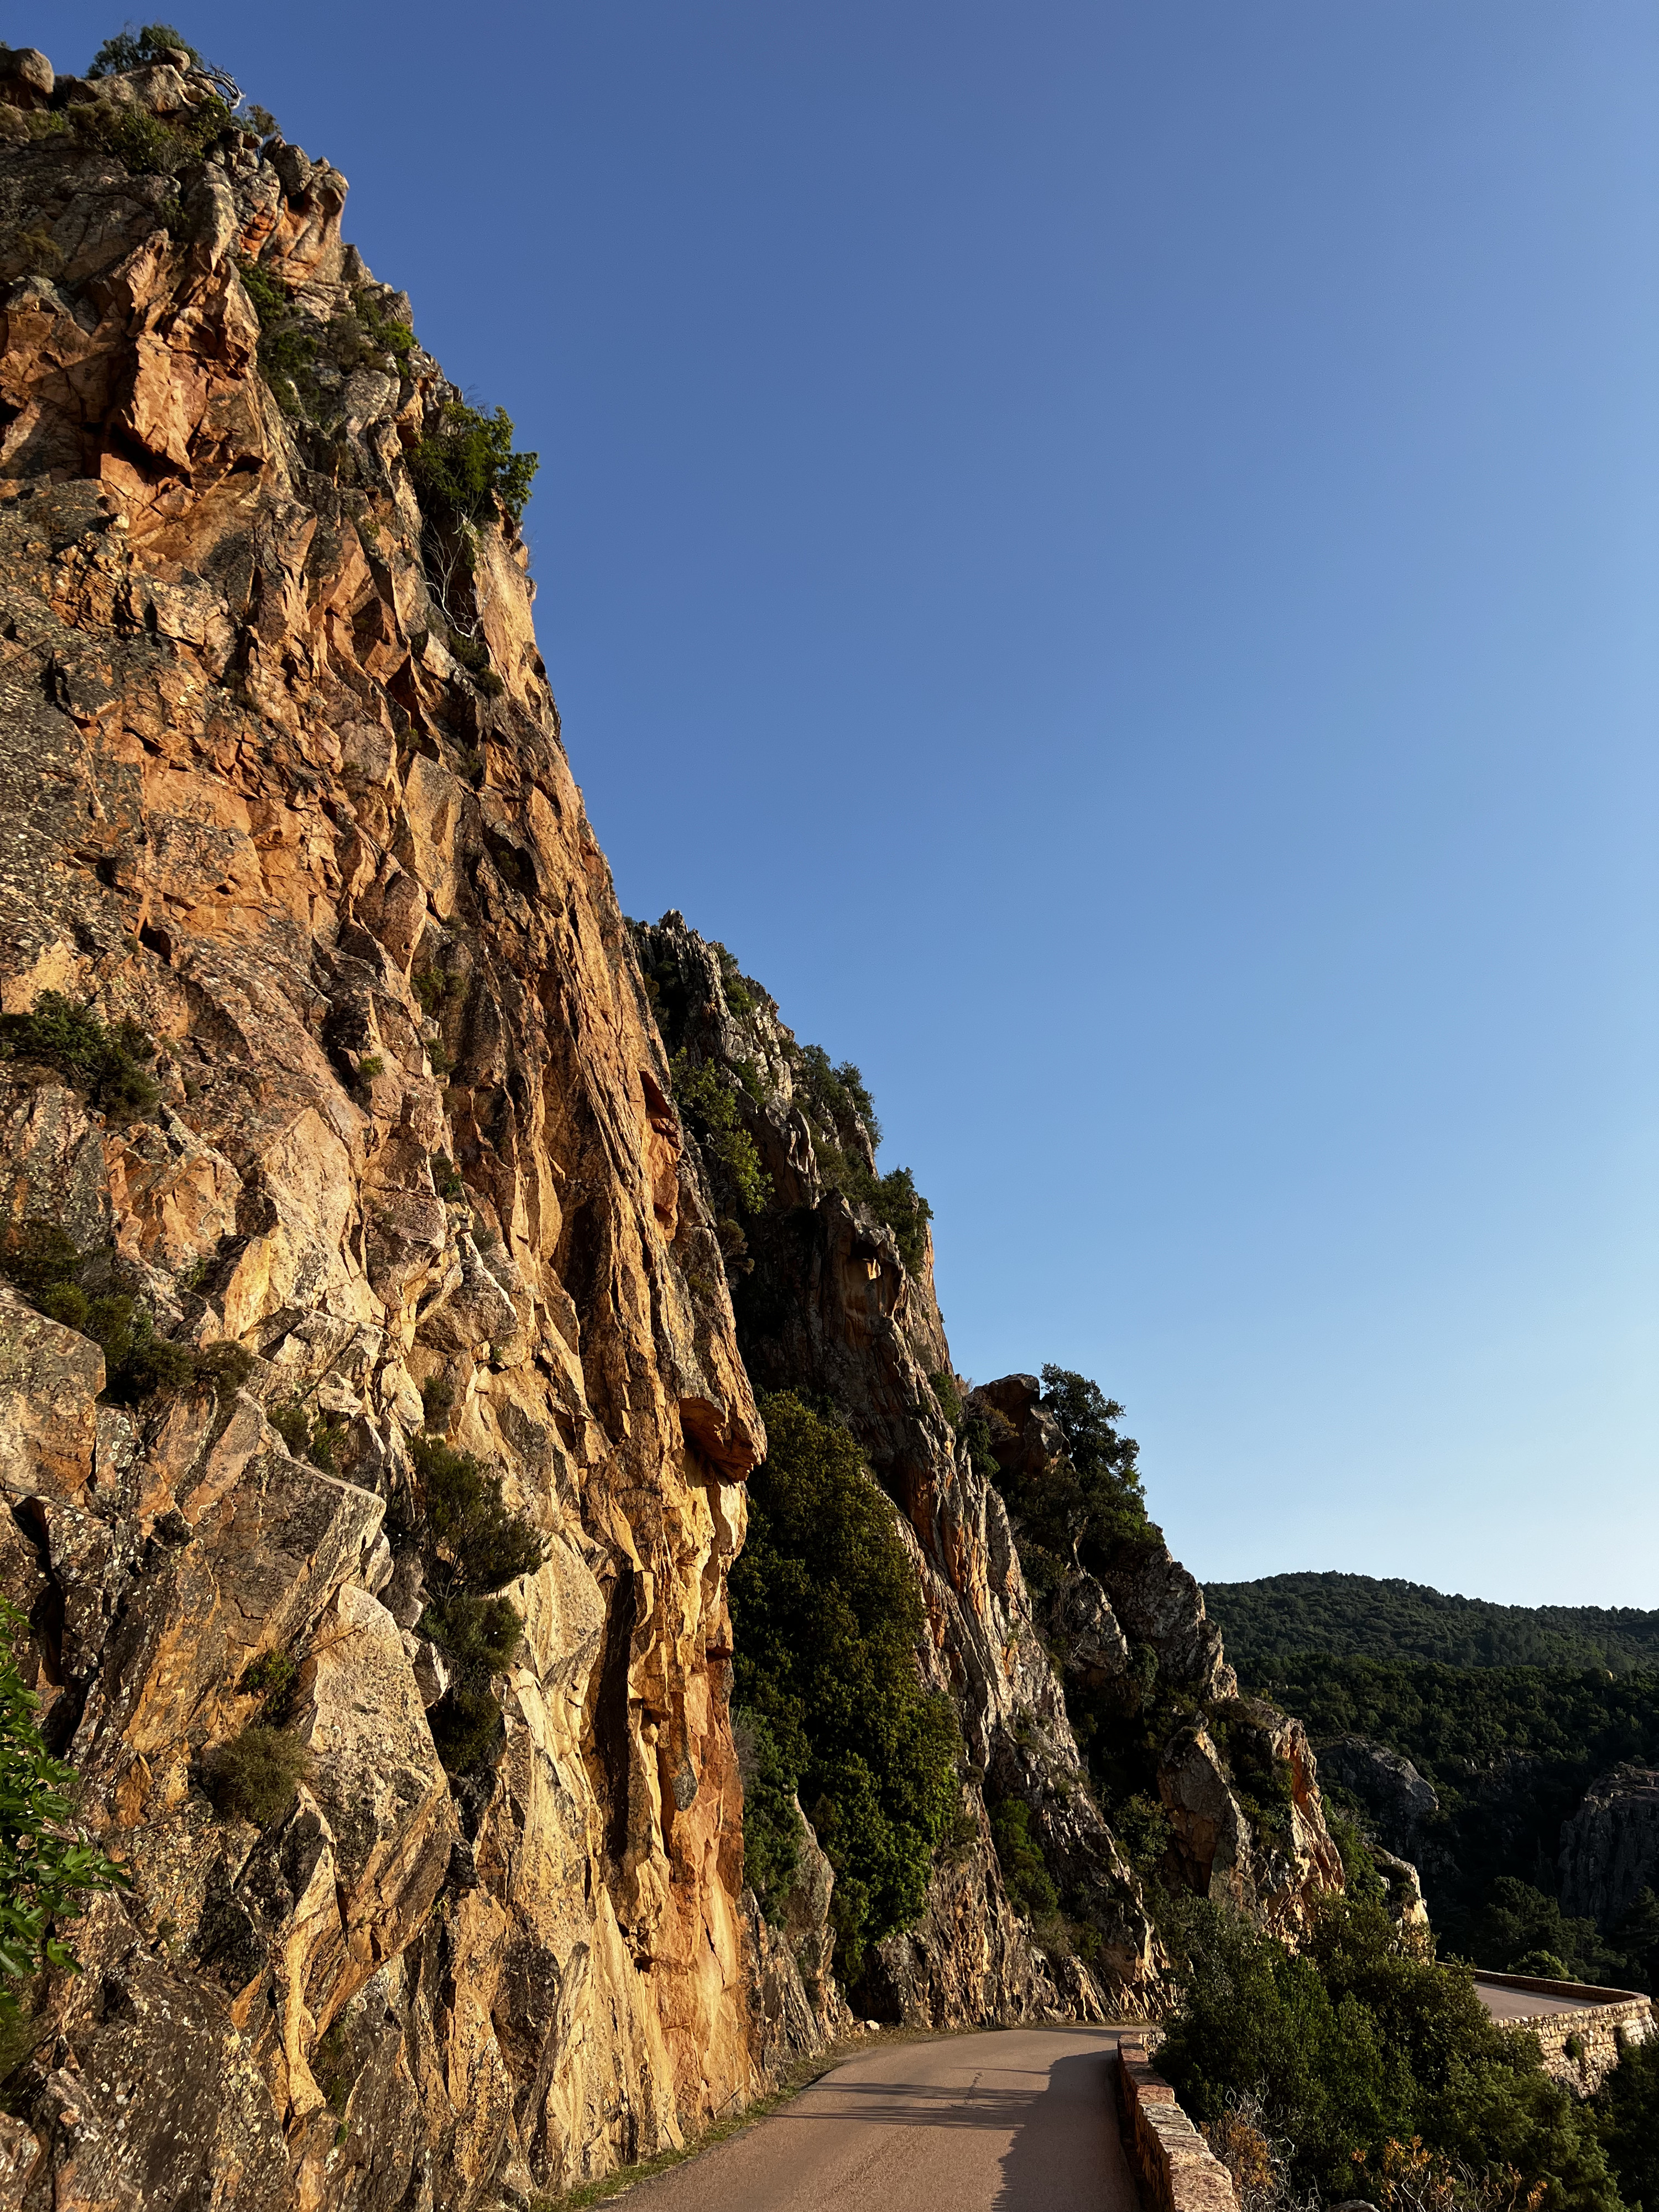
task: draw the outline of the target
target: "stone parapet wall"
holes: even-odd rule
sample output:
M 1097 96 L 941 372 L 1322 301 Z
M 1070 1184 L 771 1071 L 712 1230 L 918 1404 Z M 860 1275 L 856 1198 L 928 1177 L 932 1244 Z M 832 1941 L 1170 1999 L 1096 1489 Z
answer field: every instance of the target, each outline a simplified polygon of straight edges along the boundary
M 1172 2088 L 1152 2067 L 1145 2045 L 1125 2041 L 1119 2046 L 1117 2079 L 1124 2147 L 1146 2205 L 1162 2212 L 1238 2212 L 1237 2200 L 1230 2175 L 1179 2104 Z
M 1624 2045 L 1645 2040 L 1656 2032 L 1651 2000 L 1646 1994 L 1572 1982 L 1482 1972 L 1480 1982 L 1510 1990 L 1536 1993 L 1541 2001 L 1537 2009 L 1510 2019 L 1506 2024 L 1525 2028 L 1540 2044 L 1547 2073 L 1583 2097 L 1593 2095 L 1618 2063 Z

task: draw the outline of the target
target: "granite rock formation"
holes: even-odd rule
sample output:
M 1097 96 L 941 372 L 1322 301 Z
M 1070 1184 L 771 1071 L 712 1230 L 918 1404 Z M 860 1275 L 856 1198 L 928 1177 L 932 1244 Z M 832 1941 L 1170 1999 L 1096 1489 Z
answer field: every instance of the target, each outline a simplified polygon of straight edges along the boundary
M 13 2093 L 40 2147 L 29 2205 L 424 2206 L 559 2185 L 668 2142 L 753 2087 L 750 1929 L 740 1905 L 740 1794 L 726 1714 L 726 1565 L 743 1540 L 744 1474 L 764 1448 L 705 1203 L 681 1157 L 665 1060 L 534 645 L 526 550 L 499 500 L 471 530 L 422 507 L 410 460 L 456 395 L 411 334 L 408 307 L 340 239 L 345 181 L 326 164 L 235 124 L 200 137 L 214 88 L 169 64 L 91 84 L 13 55 L 0 94 L 0 1001 L 21 1014 L 52 991 L 154 1041 L 156 1103 L 142 1119 L 110 1110 L 52 1065 L 0 1064 L 0 1178 L 9 1223 L 54 1222 L 179 1346 L 233 1340 L 252 1356 L 244 1382 L 108 1405 L 100 1346 L 9 1293 L 0 1304 L 0 1583 L 34 1624 L 30 1662 L 51 1739 L 84 1777 L 86 1815 L 132 1878 L 80 1926 L 85 1972 L 37 1993 L 33 2054 Z M 507 1592 L 524 1620 L 491 1759 L 448 1775 L 428 1717 L 441 1689 L 407 1534 L 423 1385 L 453 1445 L 493 1465 L 546 1557 Z M 258 1709 L 248 1668 L 272 1653 L 293 1661 L 306 1779 L 276 1825 L 216 1817 L 203 1783 Z M 261 370 L 258 290 L 282 300 L 312 355 L 303 386 Z M 269 1415 L 294 1403 L 328 1426 L 332 1472 L 294 1450 Z
M 50 1741 L 82 1777 L 81 1820 L 131 1876 L 76 1926 L 85 1972 L 36 1987 L 0 2158 L 27 2212 L 183 2206 L 300 2212 L 521 2203 L 680 2139 L 852 2020 L 830 1967 L 830 1868 L 809 1836 L 780 1928 L 744 1891 L 726 1574 L 744 1537 L 744 1478 L 766 1449 L 754 1390 L 789 1383 L 835 1399 L 899 1512 L 930 1624 L 919 1665 L 962 1714 L 967 1842 L 938 1869 L 921 1923 L 882 1947 L 860 2006 L 939 2025 L 1155 2003 L 1163 1962 L 1140 1887 L 1105 1817 L 1069 1722 L 1066 1686 L 1162 1675 L 1192 1702 L 1193 1728 L 1162 1759 L 1175 1870 L 1294 1931 L 1315 1893 L 1340 1882 L 1305 1746 L 1290 1723 L 1240 1699 L 1197 1589 L 1159 1547 L 1107 1583 L 1079 1573 L 1039 1624 L 1002 1498 L 964 1447 L 927 1246 L 908 1251 L 862 1196 L 874 1146 L 854 1128 L 839 1182 L 794 1094 L 793 1039 L 679 919 L 630 932 L 586 818 L 533 635 L 527 549 L 499 490 L 459 507 L 433 474 L 459 396 L 414 336 L 410 307 L 342 240 L 343 177 L 228 114 L 188 56 L 92 82 L 20 52 L 0 69 L 0 1011 L 21 1019 L 62 1000 L 145 1066 L 125 1091 L 11 1027 L 0 1066 L 0 1227 L 72 1246 L 82 1308 L 0 1289 L 0 1589 L 29 1619 L 27 1662 Z M 420 1543 L 437 1440 L 497 1473 L 502 1511 L 542 1553 L 506 1588 L 521 1632 L 490 1678 L 500 1717 L 483 1751 L 453 1752 L 459 1684 Z M 663 1030 L 735 1086 L 774 1197 L 745 1232 L 676 1097 Z M 1091 1940 L 1092 1966 L 1013 1910 L 994 1847 L 986 1794 L 1019 1796 Z M 216 1784 L 281 1681 L 293 1773 L 278 1811 L 256 1822 Z M 133 1389 L 83 1322 L 88 1299 L 118 1302 L 165 1352 L 161 1389 Z M 1236 1747 L 1261 1739 L 1289 1795 L 1267 1826 L 1240 1794 Z M 1051 1449 L 1031 1377 L 996 1384 L 1023 1450 Z
M 1590 1917 L 1603 1929 L 1614 1928 L 1630 1910 L 1644 1887 L 1659 1887 L 1659 1770 L 1622 1764 L 1597 1778 L 1562 1832 L 1560 1859 L 1561 1904 L 1565 1914 Z

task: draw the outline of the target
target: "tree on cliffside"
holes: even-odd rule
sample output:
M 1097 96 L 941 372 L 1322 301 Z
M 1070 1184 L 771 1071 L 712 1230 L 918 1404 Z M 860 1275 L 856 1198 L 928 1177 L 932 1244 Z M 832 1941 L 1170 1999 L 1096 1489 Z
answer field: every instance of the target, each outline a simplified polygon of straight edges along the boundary
M 914 1922 L 921 1911 L 933 1851 L 958 1810 L 959 1730 L 949 1700 L 924 1692 L 915 1655 L 924 1618 L 916 1578 L 897 1532 L 894 1507 L 867 1474 L 851 1434 L 788 1392 L 762 1399 L 769 1456 L 749 1481 L 749 1538 L 731 1576 L 738 1705 L 762 1723 L 773 1753 L 771 1796 L 793 1786 L 837 1874 L 833 1911 L 841 1971 L 854 1978 L 870 1944 Z

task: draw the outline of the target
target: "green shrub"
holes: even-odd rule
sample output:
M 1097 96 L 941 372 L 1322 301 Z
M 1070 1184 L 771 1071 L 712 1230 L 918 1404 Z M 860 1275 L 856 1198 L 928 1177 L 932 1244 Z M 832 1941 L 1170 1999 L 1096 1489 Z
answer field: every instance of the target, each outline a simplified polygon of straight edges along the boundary
M 838 1875 L 832 1909 L 842 1972 L 855 1976 L 870 1944 L 915 1920 L 922 1906 L 934 1850 L 951 1829 L 959 1805 L 960 1735 L 950 1700 L 923 1692 L 914 1654 L 924 1626 L 921 1600 L 890 1504 L 867 1474 L 852 1436 L 790 1393 L 763 1400 L 769 1456 L 749 1480 L 749 1540 L 731 1575 L 738 1698 L 747 1713 L 767 1726 L 778 1754 L 771 1786 L 795 1790 Z
M 29 1013 L 0 1015 L 0 1061 L 35 1062 L 54 1067 L 112 1119 L 126 1122 L 150 1113 L 160 1099 L 160 1091 L 143 1063 L 155 1058 L 155 1048 L 139 1026 L 129 1019 L 107 1026 L 91 1013 L 90 1006 L 76 1006 L 61 993 L 43 992 Z
M 421 1545 L 435 1586 L 479 1594 L 495 1591 L 541 1565 L 545 1549 L 540 1534 L 502 1504 L 501 1478 L 488 1474 L 472 1455 L 454 1450 L 436 1438 L 422 1436 L 412 1443 L 411 1454 L 421 1486 Z
M 300 1668 L 289 1654 L 273 1650 L 262 1655 L 246 1668 L 238 1687 L 242 1693 L 260 1698 L 260 1720 L 271 1728 L 281 1728 L 290 1717 L 297 1692 Z
M 465 1197 L 465 1186 L 458 1170 L 447 1155 L 432 1155 L 429 1164 L 434 1190 L 441 1198 L 450 1202 L 459 1201 Z
M 769 1724 L 761 1716 L 738 1708 L 733 1714 L 733 1733 L 744 1787 L 743 1836 L 744 1881 L 753 1889 L 768 1919 L 777 1924 L 793 1880 L 804 1831 L 794 1798 L 794 1780 Z
M 489 520 L 498 498 L 515 525 L 521 520 L 538 465 L 538 455 L 513 450 L 514 424 L 501 407 L 488 416 L 456 399 L 443 405 L 434 428 L 410 453 L 410 467 L 423 506 L 454 519 L 477 523 Z
M 36 1702 L 25 1686 L 13 1646 L 27 1630 L 21 1614 L 0 1600 L 0 2021 L 16 2021 L 20 2013 L 15 1984 L 47 1966 L 72 1971 L 76 1961 L 58 1930 L 80 1914 L 92 1894 L 128 1885 L 125 1872 L 72 1832 L 70 1792 L 77 1782 L 72 1771 L 48 1755 L 34 1722 Z
M 264 1829 L 284 1816 L 292 1804 L 298 1785 L 310 1772 L 309 1754 L 297 1739 L 262 1721 L 252 1723 L 216 1748 L 206 1763 L 205 1779 L 209 1793 L 222 1815 L 243 1819 Z
M 489 1474 L 471 1455 L 454 1450 L 434 1437 L 416 1438 L 410 1449 L 419 1492 L 410 1526 L 434 1595 L 422 1618 L 422 1632 L 443 1650 L 453 1674 L 453 1685 L 428 1715 L 435 1744 L 449 1771 L 464 1772 L 486 1759 L 500 1739 L 500 1711 L 491 1680 L 509 1663 L 522 1632 L 522 1618 L 500 1591 L 507 1583 L 538 1567 L 545 1553 L 540 1534 L 503 1504 L 500 1478 Z
M 283 1440 L 291 1457 L 305 1461 L 328 1474 L 338 1473 L 337 1443 L 347 1425 L 343 1418 L 319 1410 L 314 1419 L 298 1395 L 266 1407 L 266 1418 Z
M 441 1432 L 447 1429 L 454 1402 L 455 1392 L 453 1385 L 442 1375 L 435 1375 L 422 1382 L 419 1387 L 422 1407 L 423 1424 L 427 1429 Z
M 675 1102 L 692 1128 L 717 1189 L 744 1213 L 759 1214 L 770 1201 L 773 1188 L 752 1138 L 742 1125 L 734 1091 L 724 1072 L 711 1061 L 692 1064 L 684 1047 L 670 1061 L 670 1079 Z
M 1034 1921 L 1049 1918 L 1059 1912 L 1060 1898 L 1037 1840 L 1030 1834 L 1029 1809 L 1022 1801 L 1010 1797 L 994 1806 L 990 1811 L 992 1831 L 1005 1885 L 1018 1911 Z
M 106 39 L 100 46 L 84 74 L 90 79 L 98 79 L 155 64 L 170 50 L 185 52 L 193 66 L 201 66 L 201 53 L 172 26 L 163 21 L 144 25 L 137 33 L 129 29 Z
M 1322 1905 L 1309 1942 L 1297 1956 L 1231 1911 L 1193 1899 L 1183 1919 L 1186 1956 L 1182 2002 L 1158 2062 L 1188 2110 L 1200 2123 L 1218 2119 L 1231 2098 L 1255 2097 L 1288 2147 L 1295 2187 L 1349 2198 L 1367 2172 L 1356 2160 L 1382 2163 L 1388 2143 L 1412 2143 L 1498 2180 L 1513 2167 L 1523 2194 L 1540 2184 L 1542 2212 L 1618 2212 L 1619 2201 L 1589 2112 L 1544 2074 L 1538 2044 L 1523 2032 L 1502 2029 L 1487 2016 L 1468 1972 L 1439 1965 L 1419 1939 L 1396 1929 L 1377 1901 L 1333 1899 Z
M 964 1411 L 963 1401 L 954 1376 L 946 1370 L 929 1373 L 928 1380 L 939 1409 L 953 1431 L 959 1431 L 963 1425 Z

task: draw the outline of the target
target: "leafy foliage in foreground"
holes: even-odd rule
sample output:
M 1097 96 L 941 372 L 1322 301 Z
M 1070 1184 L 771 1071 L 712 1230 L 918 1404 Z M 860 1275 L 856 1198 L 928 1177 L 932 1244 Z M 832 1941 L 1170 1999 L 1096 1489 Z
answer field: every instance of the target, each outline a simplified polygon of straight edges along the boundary
M 933 1852 L 958 1810 L 960 1735 L 950 1701 L 923 1692 L 914 1650 L 923 1624 L 921 1595 L 889 1502 L 866 1472 L 852 1436 L 789 1392 L 762 1399 L 769 1456 L 749 1480 L 749 1539 L 731 1574 L 738 1704 L 767 1729 L 776 1750 L 770 1788 L 797 1792 L 838 1875 L 832 1905 L 841 1972 L 855 1978 L 869 1945 L 914 1922 L 922 1908 Z
M 0 1600 L 0 2021 L 12 2020 L 18 2011 L 15 1991 L 9 1985 L 46 1966 L 73 1969 L 75 1954 L 55 1930 L 80 1914 L 92 1894 L 126 1885 L 125 1873 L 70 1831 L 71 1811 L 68 1793 L 76 1779 L 71 1771 L 48 1754 L 35 1723 L 35 1702 L 24 1683 L 12 1645 L 26 1625 L 15 1608 Z
M 1195 1900 L 1183 1916 L 1186 1958 L 1182 2003 L 1158 2060 L 1187 2108 L 1200 2122 L 1216 2122 L 1239 2097 L 1254 2098 L 1288 2147 L 1292 2185 L 1336 2199 L 1362 2194 L 1381 2202 L 1389 2145 L 1417 2146 L 1503 2184 L 1514 2174 L 1523 2194 L 1540 2187 L 1542 2212 L 1616 2212 L 1621 2202 L 1592 2112 L 1544 2074 L 1536 2041 L 1489 2019 L 1468 1971 L 1441 1966 L 1419 1942 L 1399 1931 L 1378 1901 L 1333 1899 L 1323 1906 L 1306 1948 L 1297 1956 L 1233 1913 Z

